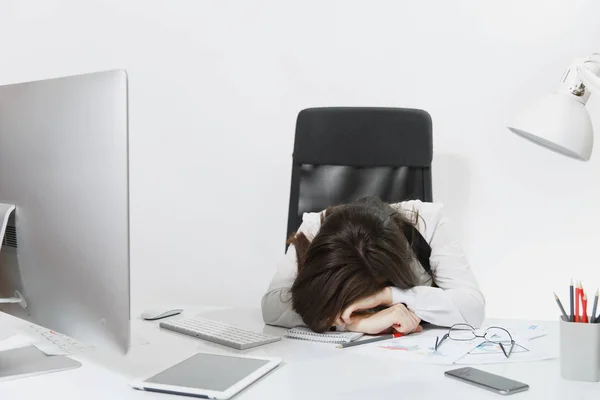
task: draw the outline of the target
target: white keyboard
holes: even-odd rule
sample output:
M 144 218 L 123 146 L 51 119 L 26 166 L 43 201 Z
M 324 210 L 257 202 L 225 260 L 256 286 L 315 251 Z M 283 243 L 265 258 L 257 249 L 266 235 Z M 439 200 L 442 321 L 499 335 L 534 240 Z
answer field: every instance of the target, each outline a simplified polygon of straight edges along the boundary
M 184 334 L 192 336 L 239 350 L 243 350 L 281 340 L 282 339 L 278 337 L 245 330 L 220 322 L 199 317 L 195 317 L 169 321 L 160 322 L 160 327 Z

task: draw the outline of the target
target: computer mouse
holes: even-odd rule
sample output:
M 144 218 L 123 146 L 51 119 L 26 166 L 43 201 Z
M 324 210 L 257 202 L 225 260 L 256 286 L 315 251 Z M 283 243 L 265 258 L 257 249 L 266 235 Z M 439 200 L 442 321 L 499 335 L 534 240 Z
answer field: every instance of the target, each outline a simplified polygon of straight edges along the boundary
M 152 309 L 144 311 L 141 315 L 142 319 L 147 320 L 156 320 L 169 317 L 180 314 L 184 310 L 179 308 L 174 308 L 170 309 L 166 308 L 164 309 Z

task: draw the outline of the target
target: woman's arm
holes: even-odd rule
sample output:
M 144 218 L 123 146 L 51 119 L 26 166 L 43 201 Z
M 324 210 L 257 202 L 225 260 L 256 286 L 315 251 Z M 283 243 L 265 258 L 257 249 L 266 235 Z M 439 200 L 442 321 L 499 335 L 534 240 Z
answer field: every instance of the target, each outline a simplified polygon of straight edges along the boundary
M 432 250 L 430 260 L 435 282 L 438 287 L 429 287 L 421 286 L 406 290 L 392 288 L 392 299 L 394 304 L 403 303 L 421 319 L 435 325 L 444 326 L 450 326 L 457 323 L 467 323 L 475 327 L 480 327 L 485 317 L 485 300 L 460 244 L 456 238 L 455 232 L 440 211 L 430 242 Z
M 290 245 L 285 255 L 278 265 L 277 271 L 273 278 L 265 295 L 263 296 L 261 304 L 263 319 L 266 324 L 287 327 L 304 326 L 305 324 L 302 319 L 292 308 L 291 295 L 290 291 L 297 275 L 297 259 L 295 245 Z M 311 240 L 318 231 L 320 227 L 321 218 L 320 213 L 305 213 L 303 216 L 303 221 L 298 230 Z
M 276 273 L 272 280 L 266 293 L 263 295 L 261 304 L 263 319 L 266 324 L 286 327 L 290 328 L 295 326 L 304 325 L 301 317 L 292 309 L 291 296 L 290 290 L 296 277 L 297 272 L 296 251 L 294 246 L 290 244 L 285 256 L 280 263 Z
M 353 316 L 351 323 L 345 325 L 345 330 L 370 334 L 390 333 L 399 332 L 405 334 L 422 331 L 420 324 L 421 320 L 412 312 L 406 308 L 403 304 L 397 304 L 372 314 L 361 314 Z

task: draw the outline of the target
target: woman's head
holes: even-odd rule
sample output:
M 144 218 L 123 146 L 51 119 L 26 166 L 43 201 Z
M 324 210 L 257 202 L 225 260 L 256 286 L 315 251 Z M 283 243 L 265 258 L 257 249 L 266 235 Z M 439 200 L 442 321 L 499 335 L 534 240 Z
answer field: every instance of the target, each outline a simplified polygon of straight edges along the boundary
M 403 232 L 403 227 L 411 221 L 377 198 L 370 197 L 359 200 L 353 203 L 334 207 L 326 211 L 319 231 L 311 242 L 302 234 L 295 235 L 290 242 L 296 246 L 298 265 L 298 275 L 291 289 L 293 308 L 312 330 L 319 332 L 329 329 L 345 308 L 358 300 L 376 293 L 388 285 L 400 288 L 410 288 L 417 285 L 417 278 L 411 267 L 413 256 L 411 245 Z

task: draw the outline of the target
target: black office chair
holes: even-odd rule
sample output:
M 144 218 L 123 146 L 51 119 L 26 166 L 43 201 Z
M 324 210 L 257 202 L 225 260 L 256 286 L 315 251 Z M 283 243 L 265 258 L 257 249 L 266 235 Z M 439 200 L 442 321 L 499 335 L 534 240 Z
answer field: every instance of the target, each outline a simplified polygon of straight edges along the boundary
M 431 163 L 432 159 L 432 126 L 430 114 L 422 110 L 394 108 L 373 108 L 336 107 L 305 109 L 298 114 L 293 157 L 287 239 L 301 226 L 303 212 L 315 212 L 323 210 L 329 206 L 351 202 L 363 196 L 379 196 L 383 201 L 391 203 L 414 199 L 432 201 Z

